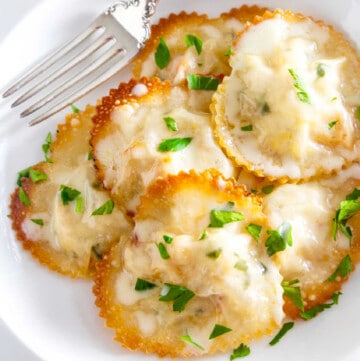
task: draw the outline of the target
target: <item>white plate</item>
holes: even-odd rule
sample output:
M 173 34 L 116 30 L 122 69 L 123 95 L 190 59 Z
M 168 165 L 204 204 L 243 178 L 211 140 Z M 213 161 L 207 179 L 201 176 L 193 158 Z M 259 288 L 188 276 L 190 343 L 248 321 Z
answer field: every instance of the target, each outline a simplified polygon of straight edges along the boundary
M 91 289 L 91 281 L 71 280 L 51 272 L 37 264 L 16 242 L 7 216 L 9 195 L 14 189 L 17 171 L 42 159 L 41 145 L 48 131 L 54 131 L 55 125 L 63 120 L 63 114 L 54 117 L 51 121 L 29 129 L 25 122 L 18 117 L 18 111 L 10 111 L 8 101 L 0 103 L 0 179 L 0 316 L 19 339 L 44 361 L 120 361 L 157 360 L 157 357 L 128 352 L 112 340 L 112 331 L 103 327 L 103 320 L 98 317 Z M 52 48 L 86 26 L 98 13 L 110 4 L 110 0 L 34 0 L 30 1 L 13 0 L 3 5 L 0 17 L 0 63 L 1 88 L 22 69 Z M 358 310 L 360 299 L 360 275 L 357 271 L 345 287 L 339 305 L 323 313 L 311 321 L 297 323 L 295 328 L 275 347 L 269 347 L 267 339 L 251 345 L 252 353 L 246 360 L 268 361 L 283 360 L 299 361 L 308 360 L 360 361 L 360 345 L 358 338 L 360 331 L 360 314 Z M 358 21 L 360 10 L 360 0 L 297 0 L 259 0 L 257 4 L 272 7 L 289 8 L 324 20 L 343 30 L 360 47 L 360 27 Z M 228 0 L 215 1 L 197 0 L 185 0 L 179 1 L 161 0 L 156 17 L 167 15 L 170 11 L 188 10 L 207 11 L 213 15 L 244 3 L 244 1 Z M 87 102 L 94 102 L 99 95 L 105 94 L 110 86 L 116 86 L 120 79 L 128 76 L 127 72 L 113 79 L 99 90 L 88 95 L 79 106 Z M 229 355 L 220 355 L 202 360 L 229 360 Z M 0 360 L 3 346 L 0 339 Z M 256 2 L 248 0 L 249 5 Z

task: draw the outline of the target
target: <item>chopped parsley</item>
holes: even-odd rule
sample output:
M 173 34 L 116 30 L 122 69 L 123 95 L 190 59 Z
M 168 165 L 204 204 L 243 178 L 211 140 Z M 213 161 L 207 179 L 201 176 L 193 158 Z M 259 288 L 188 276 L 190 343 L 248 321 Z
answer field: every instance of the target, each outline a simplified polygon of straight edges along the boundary
M 61 185 L 60 188 L 60 196 L 63 203 L 63 205 L 66 205 L 70 203 L 68 202 L 74 201 L 81 193 L 81 192 L 77 190 L 64 185 Z
M 282 327 L 272 340 L 268 343 L 272 346 L 278 343 L 281 339 L 289 330 L 293 328 L 294 324 L 294 322 L 286 322 L 288 323 L 284 323 Z
M 347 224 L 348 220 L 354 216 L 356 212 L 360 211 L 360 202 L 356 197 L 359 193 L 357 189 L 356 189 L 347 196 L 346 200 L 340 202 L 340 208 L 335 212 L 335 216 L 333 220 L 333 239 L 336 240 L 339 229 L 351 242 L 352 237 L 352 233 L 351 229 Z
M 22 187 L 19 187 L 19 189 L 18 193 L 19 199 L 21 202 L 22 203 L 26 206 L 30 206 L 31 204 L 31 203 L 27 195 Z
M 290 223 L 284 222 L 279 228 L 278 230 L 268 230 L 267 233 L 270 236 L 265 240 L 265 245 L 267 249 L 267 255 L 271 256 L 280 251 L 284 251 L 287 245 L 292 246 L 292 228 Z
M 138 277 L 135 286 L 135 290 L 138 291 L 143 291 L 152 289 L 156 287 L 156 284 L 149 282 Z
M 205 230 L 204 230 L 199 239 L 199 240 L 203 240 L 208 237 L 207 231 Z
M 336 292 L 331 296 L 332 302 L 318 305 L 301 313 L 300 315 L 303 319 L 308 320 L 314 318 L 317 314 L 322 312 L 327 309 L 328 309 L 337 304 L 338 304 L 338 300 L 340 296 L 343 293 L 339 292 Z
M 204 350 L 204 348 L 199 344 L 194 341 L 191 337 L 188 332 L 188 330 L 186 330 L 186 335 L 178 337 L 183 341 L 186 342 L 202 350 Z
M 230 57 L 232 54 L 232 48 L 230 45 L 224 55 L 228 57 Z
M 230 361 L 232 361 L 237 358 L 241 358 L 250 355 L 251 351 L 249 347 L 246 345 L 242 343 L 237 347 L 237 348 L 233 350 L 233 352 L 230 356 Z
M 177 124 L 175 119 L 171 117 L 164 117 L 163 119 L 166 125 L 168 130 L 173 131 L 178 131 L 178 129 Z
M 225 210 L 217 210 L 213 209 L 210 213 L 210 223 L 209 227 L 216 228 L 220 228 L 229 223 L 236 222 L 243 220 L 244 220 L 244 216 L 241 212 Z
M 271 111 L 269 104 L 266 102 L 265 102 L 262 107 L 261 112 L 262 116 L 263 115 L 270 113 Z
M 360 106 L 358 106 L 355 111 L 355 115 L 358 121 L 360 121 Z
M 212 90 L 210 91 L 216 90 L 219 84 L 219 79 L 214 77 L 205 76 L 193 74 L 188 74 L 187 76 L 188 88 L 191 90 Z
M 221 254 L 222 253 L 222 249 L 220 248 L 217 249 L 207 253 L 206 256 L 213 259 L 217 259 Z
M 91 150 L 87 153 L 87 160 L 93 160 L 93 154 Z
M 193 138 L 188 137 L 186 138 L 176 138 L 166 139 L 161 142 L 158 147 L 158 151 L 161 152 L 176 152 L 181 150 L 185 148 L 191 143 L 192 139 Z
M 310 99 L 308 94 L 305 89 L 301 79 L 300 78 L 293 68 L 289 68 L 288 70 L 290 74 L 294 81 L 294 86 L 298 91 L 297 90 L 297 95 L 300 101 L 306 103 L 310 104 Z
M 209 337 L 209 339 L 213 339 L 220 336 L 224 334 L 232 331 L 233 330 L 225 326 L 219 324 L 215 324 L 215 325 Z
M 302 311 L 304 311 L 304 306 L 300 287 L 297 285 L 299 284 L 299 280 L 297 279 L 293 279 L 295 280 L 287 281 L 282 281 L 281 285 L 284 291 L 284 295 L 292 301 L 296 306 L 296 307 Z
M 161 69 L 163 69 L 169 64 L 170 60 L 170 52 L 165 40 L 161 37 L 160 36 L 160 41 L 154 55 L 156 65 Z
M 336 120 L 328 123 L 328 128 L 329 130 L 333 128 L 337 123 L 339 121 Z
M 267 186 L 266 186 L 261 189 L 262 193 L 266 194 L 267 195 L 273 192 L 275 186 L 273 185 L 269 185 Z
M 111 199 L 110 199 L 107 201 L 101 206 L 95 210 L 93 211 L 91 215 L 95 216 L 96 215 L 102 215 L 106 214 L 107 215 L 112 213 L 115 205 L 113 200 Z
M 203 43 L 201 39 L 196 36 L 192 35 L 185 35 L 184 39 L 187 47 L 189 47 L 194 46 L 199 56 L 201 54 L 202 50 Z
M 318 65 L 316 71 L 317 72 L 317 76 L 320 77 L 324 77 L 326 73 L 324 66 L 325 65 L 321 63 L 319 64 Z
M 170 258 L 170 255 L 169 255 L 165 244 L 164 243 L 161 243 L 157 244 L 157 247 L 159 251 L 160 255 L 162 259 L 166 260 Z
M 259 237 L 262 230 L 262 226 L 256 224 L 250 223 L 246 228 L 246 229 L 248 232 L 257 243 L 259 241 Z
M 84 211 L 84 200 L 82 196 L 80 195 L 82 194 L 78 195 L 75 199 L 75 209 L 74 207 L 75 212 L 80 214 L 81 213 Z
M 340 262 L 336 269 L 333 273 L 326 281 L 330 282 L 334 282 L 339 276 L 342 278 L 346 277 L 352 270 L 352 260 L 350 256 L 348 255 L 346 255 Z
M 52 141 L 52 136 L 50 132 L 49 132 L 46 137 L 45 142 L 42 146 L 42 149 L 45 157 L 45 161 L 49 163 L 53 162 L 52 161 L 50 157 L 50 148 Z
M 163 235 L 163 239 L 167 244 L 171 244 L 173 240 L 173 237 L 172 237 L 168 235 Z
M 346 196 L 346 200 L 355 200 L 359 198 L 360 196 L 360 189 L 356 188 L 354 188 L 354 189 L 351 193 Z
M 43 226 L 44 224 L 44 223 L 43 219 L 36 219 L 34 218 L 30 220 L 32 221 L 32 222 L 38 225 Z
M 253 129 L 253 125 L 251 124 L 243 126 L 239 129 L 242 131 L 252 131 Z
M 80 112 L 79 108 L 77 107 L 73 104 L 70 105 L 70 106 L 73 113 L 76 114 Z
M 180 312 L 184 310 L 186 305 L 195 295 L 195 293 L 183 286 L 176 285 L 165 283 L 162 289 L 159 300 L 166 302 L 173 302 L 173 311 Z
M 25 169 L 24 169 L 19 172 L 18 171 L 17 185 L 20 186 L 21 186 L 22 177 L 23 178 L 30 178 L 33 183 L 36 183 L 43 180 L 47 180 L 47 175 L 44 173 L 40 171 L 34 169 L 30 167 L 29 167 Z

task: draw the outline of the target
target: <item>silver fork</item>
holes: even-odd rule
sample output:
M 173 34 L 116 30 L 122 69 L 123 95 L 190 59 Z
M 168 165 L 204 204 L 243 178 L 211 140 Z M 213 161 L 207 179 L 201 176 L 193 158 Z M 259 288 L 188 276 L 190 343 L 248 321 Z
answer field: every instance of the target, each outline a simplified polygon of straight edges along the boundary
M 150 18 L 155 12 L 158 0 L 123 0 L 115 3 L 99 16 L 94 21 L 88 28 L 73 39 L 48 56 L 42 61 L 16 80 L 9 87 L 3 94 L 4 98 L 9 97 L 20 91 L 21 95 L 10 106 L 15 107 L 37 96 L 39 98 L 31 105 L 21 112 L 20 117 L 26 117 L 44 108 L 43 113 L 34 117 L 29 123 L 30 126 L 40 123 L 73 103 L 102 83 L 126 66 L 135 56 L 150 36 Z M 57 98 L 58 102 L 54 103 Z

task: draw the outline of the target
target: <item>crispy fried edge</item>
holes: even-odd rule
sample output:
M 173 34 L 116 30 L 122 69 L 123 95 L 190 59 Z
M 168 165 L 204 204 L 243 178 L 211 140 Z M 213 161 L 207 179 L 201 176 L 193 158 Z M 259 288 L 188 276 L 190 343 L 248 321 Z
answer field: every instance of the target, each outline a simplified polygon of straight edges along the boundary
M 151 336 L 148 340 L 143 338 L 136 327 L 127 328 L 123 322 L 126 315 L 126 308 L 116 303 L 116 295 L 114 289 L 114 285 L 118 272 L 121 271 L 122 263 L 120 245 L 116 245 L 97 266 L 97 270 L 94 280 L 93 292 L 96 298 L 95 303 L 99 309 L 99 315 L 105 319 L 106 326 L 115 329 L 115 340 L 119 342 L 125 347 L 132 350 L 140 350 L 146 353 L 156 353 L 160 356 L 181 357 L 187 358 L 196 355 L 196 353 L 181 350 L 186 350 L 185 345 L 181 348 L 181 342 L 177 345 L 166 345 L 166 340 L 151 341 Z M 262 199 L 252 194 L 248 193 L 245 186 L 238 184 L 234 178 L 225 179 L 223 175 L 213 168 L 200 174 L 193 170 L 188 173 L 182 171 L 177 175 L 169 175 L 165 177 L 158 178 L 149 186 L 146 194 L 141 197 L 141 202 L 138 208 L 138 212 L 135 218 L 140 219 L 142 214 L 149 205 L 160 199 L 160 203 L 173 194 L 173 190 L 193 182 L 206 182 L 206 187 L 210 190 L 217 189 L 224 193 L 224 200 L 244 199 L 244 197 L 251 202 L 255 208 L 261 209 L 262 203 Z M 216 338 L 210 348 L 208 354 L 212 354 L 218 351 L 227 351 L 230 347 L 234 347 L 238 346 L 238 342 L 235 344 L 228 344 L 221 338 Z M 252 339 L 249 337 L 241 341 L 246 343 L 264 336 L 272 334 L 278 327 L 274 319 L 267 329 L 263 329 L 254 335 Z M 219 185 L 219 180 L 221 183 L 221 189 Z
M 37 260 L 40 264 L 45 266 L 51 270 L 72 278 L 83 277 L 90 277 L 94 275 L 96 260 L 91 256 L 88 267 L 79 267 L 76 261 L 71 263 L 71 268 L 66 268 L 62 267 L 63 256 L 68 262 L 68 254 L 54 249 L 47 241 L 34 241 L 28 238 L 22 229 L 22 225 L 27 215 L 32 213 L 32 205 L 26 206 L 20 201 L 18 193 L 20 188 L 16 188 L 11 196 L 9 208 L 12 222 L 12 227 L 15 233 L 17 240 L 21 243 L 24 250 L 29 251 L 33 258 Z M 65 123 L 58 125 L 58 130 L 56 139 L 50 145 L 50 150 L 55 150 L 73 138 L 73 133 L 72 135 L 73 125 L 71 124 L 74 120 L 82 122 L 88 117 L 92 117 L 94 110 L 93 106 L 88 105 L 85 110 L 76 114 L 70 114 L 66 116 Z M 37 184 L 33 184 L 29 178 L 22 178 L 22 187 L 27 195 L 31 200 L 31 192 Z M 43 166 L 48 163 L 41 162 L 31 168 L 41 170 Z
M 220 84 L 212 99 L 210 106 L 210 110 L 212 114 L 212 119 L 214 134 L 217 141 L 229 158 L 237 165 L 244 168 L 258 177 L 266 178 L 270 181 L 274 181 L 280 184 L 289 183 L 297 183 L 311 180 L 322 175 L 332 175 L 341 170 L 349 166 L 352 162 L 348 161 L 339 169 L 334 169 L 330 172 L 321 167 L 319 171 L 312 176 L 300 178 L 291 178 L 288 176 L 277 177 L 265 174 L 263 169 L 255 169 L 252 163 L 249 162 L 237 152 L 229 150 L 223 138 L 222 134 L 219 134 L 218 128 L 225 126 L 224 121 L 220 119 L 219 114 L 225 114 L 225 108 L 222 99 L 225 93 L 225 88 L 223 84 Z M 240 37 L 252 28 L 261 22 L 275 18 L 282 18 L 290 22 L 298 22 L 310 20 L 322 27 L 329 29 L 336 41 L 343 42 L 348 42 L 342 33 L 335 30 L 333 26 L 325 23 L 323 20 L 316 19 L 310 16 L 306 16 L 300 13 L 295 13 L 290 10 L 275 9 L 274 11 L 265 10 L 264 15 L 255 15 L 252 22 L 248 21 L 244 24 L 244 29 L 238 33 L 237 39 L 234 40 L 233 45 L 235 46 Z M 349 51 L 355 56 L 357 56 L 357 51 L 349 44 Z

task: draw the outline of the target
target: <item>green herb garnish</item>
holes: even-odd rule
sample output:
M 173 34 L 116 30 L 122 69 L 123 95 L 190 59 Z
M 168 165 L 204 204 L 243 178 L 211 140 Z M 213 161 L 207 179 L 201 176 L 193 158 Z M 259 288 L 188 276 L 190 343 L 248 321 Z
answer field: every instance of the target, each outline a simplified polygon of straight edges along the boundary
M 338 230 L 340 230 L 345 236 L 351 240 L 352 234 L 351 229 L 347 225 L 348 220 L 354 216 L 356 212 L 360 211 L 360 201 L 354 198 L 357 192 L 353 191 L 348 197 L 351 198 L 340 202 L 340 208 L 336 211 L 335 216 L 333 220 L 333 237 L 336 241 Z
M 81 193 L 81 192 L 77 190 L 64 185 L 61 185 L 60 188 L 60 196 L 63 203 L 65 205 L 69 204 L 69 202 L 74 201 Z
M 19 187 L 18 196 L 19 196 L 19 200 L 26 206 L 30 206 L 31 204 L 31 203 L 27 195 L 22 187 Z
M 243 220 L 244 220 L 244 215 L 240 212 L 225 210 L 211 210 L 210 215 L 210 223 L 209 227 L 216 228 L 220 228 L 229 223 L 236 222 Z
M 160 255 L 162 259 L 166 260 L 170 258 L 170 255 L 169 255 L 166 247 L 164 243 L 161 243 L 157 244 L 157 247 L 159 251 Z
M 84 209 L 84 200 L 82 196 L 80 195 L 78 195 L 75 199 L 75 209 L 74 207 L 75 212 L 79 214 L 83 213 Z
M 272 340 L 268 343 L 272 346 L 278 343 L 281 339 L 289 330 L 293 328 L 294 324 L 294 322 L 286 322 L 288 323 L 284 323 L 282 327 Z
M 159 144 L 158 149 L 159 152 L 176 152 L 181 150 L 185 148 L 191 143 L 192 139 L 193 138 L 187 137 L 189 138 L 173 138 L 164 140 Z
M 162 287 L 161 295 L 159 299 L 160 301 L 169 302 L 173 302 L 173 311 L 180 312 L 184 310 L 187 303 L 195 296 L 194 292 L 193 292 L 185 287 L 171 284 L 165 283 L 163 289 Z
M 270 185 L 266 186 L 261 189 L 262 193 L 266 194 L 267 195 L 273 192 L 273 191 L 275 187 L 274 185 Z
M 208 90 L 212 91 L 216 90 L 219 84 L 219 79 L 214 77 L 205 76 L 193 74 L 188 74 L 187 76 L 188 88 L 191 90 Z
M 77 107 L 73 104 L 70 105 L 70 106 L 73 113 L 76 114 L 80 112 L 79 108 Z
M 251 351 L 249 347 L 246 345 L 242 343 L 241 343 L 238 348 L 234 349 L 232 354 L 230 356 L 230 361 L 232 361 L 237 358 L 241 358 L 250 355 Z
M 224 334 L 232 331 L 233 330 L 225 326 L 219 324 L 215 324 L 215 325 L 209 337 L 209 339 L 213 339 L 220 336 Z
M 299 76 L 295 71 L 295 70 L 291 68 L 287 70 L 289 71 L 289 72 L 294 81 L 294 87 L 298 90 L 297 95 L 300 101 L 306 103 L 310 104 L 310 99 L 308 94 L 305 90 L 302 82 Z
M 186 330 L 186 335 L 178 337 L 183 341 L 186 342 L 202 350 L 204 350 L 204 348 L 199 344 L 194 341 L 188 333 L 188 330 Z
M 49 163 L 53 162 L 52 161 L 49 155 L 50 153 L 50 148 L 52 141 L 52 136 L 50 132 L 49 132 L 46 137 L 45 142 L 42 146 L 42 149 L 45 157 L 45 161 Z
M 269 104 L 266 102 L 265 102 L 262 107 L 261 111 L 262 115 L 264 115 L 270 113 L 271 111 Z
M 207 231 L 205 229 L 202 234 L 199 239 L 199 240 L 203 240 L 208 237 Z
M 346 255 L 340 262 L 338 266 L 331 276 L 325 281 L 332 282 L 334 282 L 339 275 L 342 278 L 346 277 L 352 270 L 352 260 L 350 256 L 348 255 Z
M 318 64 L 317 68 L 316 72 L 317 71 L 318 78 L 319 77 L 324 77 L 326 73 L 325 71 L 324 64 L 320 64 L 322 63 Z
M 287 281 L 282 281 L 281 285 L 284 291 L 284 295 L 290 299 L 296 306 L 296 307 L 302 311 L 304 311 L 304 306 L 300 287 L 297 285 L 299 284 L 299 280 L 297 279 L 293 279 L 295 280 Z
M 217 249 L 207 253 L 206 256 L 213 259 L 217 259 L 221 254 L 222 253 L 222 249 L 220 248 Z
M 228 57 L 230 57 L 232 54 L 232 48 L 230 45 L 224 55 Z
M 336 120 L 328 123 L 328 128 L 329 130 L 333 128 L 337 123 L 339 121 Z
M 167 244 L 171 244 L 173 240 L 173 237 L 172 237 L 168 235 L 163 235 L 163 239 Z
M 178 129 L 177 124 L 175 119 L 171 117 L 164 117 L 163 119 L 168 129 L 168 130 L 173 131 L 178 131 Z
M 145 280 L 141 279 L 142 278 L 137 278 L 137 280 L 135 286 L 135 290 L 138 291 L 143 291 L 152 289 L 156 287 L 156 284 L 154 284 Z
M 154 56 L 156 65 L 161 69 L 163 69 L 169 64 L 170 60 L 170 52 L 165 40 L 161 37 L 160 36 L 160 41 Z
M 338 304 L 338 300 L 340 296 L 343 293 L 339 292 L 336 292 L 331 296 L 332 302 L 318 305 L 308 310 L 301 313 L 300 315 L 303 319 L 308 320 L 314 318 L 317 314 L 322 312 L 325 310 L 330 308 L 334 305 Z
M 355 111 L 355 115 L 358 121 L 360 121 L 360 106 L 358 106 Z
M 291 235 L 292 228 L 290 223 L 284 222 L 279 228 L 278 230 L 268 230 L 267 233 L 269 236 L 265 242 L 265 245 L 267 249 L 267 255 L 271 256 L 276 253 L 285 250 L 287 245 L 292 246 L 292 233 Z
M 199 55 L 200 55 L 202 51 L 202 47 L 203 43 L 201 39 L 196 36 L 192 35 L 185 35 L 184 39 L 187 47 L 189 47 L 194 46 L 198 54 Z
M 43 219 L 36 219 L 34 218 L 30 220 L 32 221 L 32 222 L 38 225 L 43 226 L 44 224 L 44 223 Z
M 94 215 L 98 215 L 111 214 L 112 213 L 115 205 L 114 201 L 111 199 L 107 201 L 101 206 L 95 210 L 93 211 L 91 215 L 96 216 Z
M 253 126 L 252 124 L 248 124 L 250 125 L 243 126 L 239 129 L 242 131 L 251 131 L 253 130 Z
M 246 229 L 248 232 L 253 238 L 257 243 L 259 241 L 259 237 L 262 230 L 262 226 L 255 224 L 250 223 L 246 228 Z

